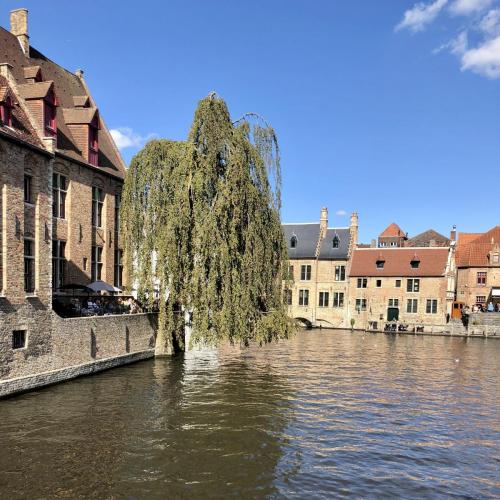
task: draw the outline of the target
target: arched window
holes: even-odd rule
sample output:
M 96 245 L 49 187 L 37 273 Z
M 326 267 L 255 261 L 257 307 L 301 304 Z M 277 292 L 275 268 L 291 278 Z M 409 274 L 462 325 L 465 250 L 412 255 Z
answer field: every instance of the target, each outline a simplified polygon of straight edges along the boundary
M 294 235 L 293 235 L 290 240 L 290 247 L 292 248 L 296 248 L 297 246 L 297 237 Z
M 333 248 L 339 248 L 339 245 L 340 241 L 337 235 L 335 235 L 332 241 L 332 244 Z

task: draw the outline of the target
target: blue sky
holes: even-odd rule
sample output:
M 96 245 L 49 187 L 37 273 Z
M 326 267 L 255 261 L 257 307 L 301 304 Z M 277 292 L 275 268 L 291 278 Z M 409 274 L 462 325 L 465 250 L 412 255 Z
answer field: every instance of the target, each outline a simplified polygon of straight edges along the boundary
M 83 6 L 66 0 L 4 0 L 0 12 L 0 24 L 8 27 L 8 10 L 20 7 L 29 8 L 31 44 L 71 71 L 81 67 L 108 126 L 121 132 L 122 153 L 127 163 L 148 137 L 186 138 L 197 101 L 214 90 L 225 99 L 235 119 L 248 111 L 258 112 L 276 128 L 282 149 L 284 222 L 318 221 L 321 205 L 330 208 L 330 225 L 348 226 L 350 212 L 359 212 L 361 240 L 368 241 L 395 220 L 410 236 L 432 227 L 446 235 L 453 223 L 462 231 L 483 231 L 500 223 L 500 14 L 500 0 L 428 0 L 416 4 L 413 0 L 239 0 L 143 0 L 139 2 L 92 0 Z

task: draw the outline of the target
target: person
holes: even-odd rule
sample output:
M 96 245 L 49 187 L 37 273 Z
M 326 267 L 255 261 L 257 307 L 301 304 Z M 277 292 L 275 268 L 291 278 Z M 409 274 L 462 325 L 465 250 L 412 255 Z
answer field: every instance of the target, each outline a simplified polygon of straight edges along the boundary
M 465 306 L 462 310 L 462 322 L 465 328 L 468 329 L 470 311 L 468 306 Z
M 495 312 L 500 312 L 500 304 L 498 303 L 496 303 L 495 306 Z
M 488 312 L 492 312 L 494 311 L 494 307 L 492 302 L 490 301 L 488 305 L 487 310 Z

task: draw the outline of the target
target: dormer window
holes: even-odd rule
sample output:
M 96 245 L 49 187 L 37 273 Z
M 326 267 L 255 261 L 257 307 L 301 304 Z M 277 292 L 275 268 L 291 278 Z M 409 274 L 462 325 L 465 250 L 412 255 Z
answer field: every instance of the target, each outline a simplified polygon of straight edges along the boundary
M 290 240 L 290 248 L 296 248 L 297 246 L 297 237 L 294 235 L 293 235 Z
M 7 96 L 4 101 L 0 103 L 0 121 L 2 126 L 12 127 L 12 100 L 10 96 Z
M 415 258 L 410 261 L 411 268 L 415 269 L 419 268 L 420 264 L 420 260 L 419 260 Z
M 47 95 L 44 100 L 44 125 L 45 131 L 48 136 L 54 136 L 57 131 L 56 116 L 56 112 L 57 100 L 52 89 Z
M 335 235 L 332 241 L 332 247 L 335 248 L 339 248 L 340 241 L 338 236 L 336 235 Z
M 376 267 L 380 269 L 383 269 L 385 264 L 385 260 L 377 260 L 376 263 Z
M 99 148 L 98 139 L 98 120 L 96 117 L 89 126 L 89 162 L 91 165 L 98 166 L 98 152 Z

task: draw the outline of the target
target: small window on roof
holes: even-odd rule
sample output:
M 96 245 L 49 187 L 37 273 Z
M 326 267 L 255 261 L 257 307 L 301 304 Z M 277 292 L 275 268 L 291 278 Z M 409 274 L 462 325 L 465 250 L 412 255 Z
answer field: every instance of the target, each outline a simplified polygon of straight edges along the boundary
M 332 241 L 332 244 L 333 248 L 339 248 L 339 245 L 340 241 L 338 236 L 336 235 L 335 235 Z
M 292 248 L 296 248 L 297 246 L 297 237 L 294 235 L 293 235 L 290 240 L 290 247 Z
M 419 268 L 420 262 L 420 260 L 416 259 L 412 259 L 414 260 L 411 260 L 410 264 L 412 268 L 417 269 L 415 268 Z
M 377 260 L 376 263 L 376 267 L 380 269 L 384 268 L 385 262 L 385 260 Z

